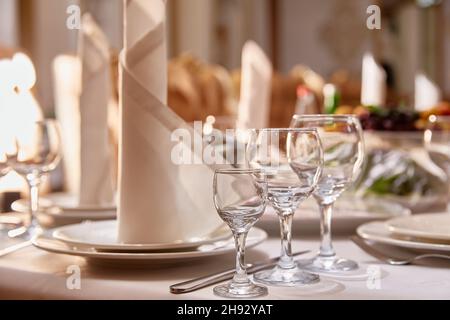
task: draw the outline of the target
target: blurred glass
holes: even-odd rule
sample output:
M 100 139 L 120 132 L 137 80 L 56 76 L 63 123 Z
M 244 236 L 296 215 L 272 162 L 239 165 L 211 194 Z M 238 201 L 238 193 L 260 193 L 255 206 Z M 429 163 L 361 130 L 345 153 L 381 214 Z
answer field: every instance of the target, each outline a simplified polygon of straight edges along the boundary
M 450 210 L 450 183 L 449 185 L 450 177 L 450 116 L 439 116 L 431 115 L 428 120 L 427 128 L 424 133 L 424 145 L 431 160 L 445 173 L 447 181 L 447 186 L 449 189 L 447 193 L 447 210 Z

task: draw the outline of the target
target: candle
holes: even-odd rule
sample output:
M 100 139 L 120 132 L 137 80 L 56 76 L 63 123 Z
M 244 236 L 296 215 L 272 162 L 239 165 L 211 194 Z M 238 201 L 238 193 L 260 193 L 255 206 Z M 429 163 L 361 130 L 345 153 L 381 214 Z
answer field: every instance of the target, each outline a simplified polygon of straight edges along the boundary
M 420 112 L 431 108 L 437 105 L 441 100 L 441 91 L 437 85 L 423 73 L 418 73 L 415 78 L 415 109 Z
M 361 104 L 371 106 L 381 106 L 385 105 L 386 93 L 386 73 L 382 67 L 378 64 L 372 54 L 366 53 L 363 58 L 362 69 L 362 77 L 361 100 Z

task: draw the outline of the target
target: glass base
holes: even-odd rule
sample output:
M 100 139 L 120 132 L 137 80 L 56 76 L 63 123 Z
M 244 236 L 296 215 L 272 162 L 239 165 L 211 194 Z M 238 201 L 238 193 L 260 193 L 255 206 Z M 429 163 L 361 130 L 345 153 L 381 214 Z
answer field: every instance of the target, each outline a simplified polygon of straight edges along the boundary
M 42 233 L 42 229 L 39 225 L 33 224 L 27 227 L 23 226 L 22 226 L 18 228 L 14 229 L 8 231 L 8 236 L 11 238 L 16 239 L 29 240 L 38 235 Z
M 9 231 L 17 229 L 22 227 L 21 224 L 12 223 L 8 222 L 0 222 L 0 232 L 4 233 L 8 233 Z
M 351 260 L 337 257 L 336 256 L 328 257 L 316 256 L 315 258 L 308 260 L 299 260 L 298 265 L 301 269 L 319 273 L 343 273 L 353 271 L 358 269 L 359 267 L 357 263 Z
M 255 274 L 254 275 L 254 280 L 261 283 L 273 286 L 301 286 L 313 284 L 320 282 L 320 278 L 318 275 L 303 271 L 297 267 L 286 269 L 281 268 L 277 266 L 273 268 L 274 269 L 261 271 Z
M 226 284 L 225 284 L 214 287 L 213 291 L 215 295 L 222 297 L 229 298 L 252 298 L 261 297 L 267 295 L 268 291 L 266 287 L 249 282 L 245 284 L 238 284 L 231 282 Z

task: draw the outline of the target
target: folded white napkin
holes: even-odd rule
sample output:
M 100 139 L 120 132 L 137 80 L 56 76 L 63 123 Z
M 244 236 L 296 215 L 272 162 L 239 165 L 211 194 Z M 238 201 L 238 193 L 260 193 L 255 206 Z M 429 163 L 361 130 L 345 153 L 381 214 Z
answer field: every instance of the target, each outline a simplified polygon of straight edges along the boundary
M 238 108 L 237 126 L 242 129 L 253 128 L 268 128 L 269 120 L 272 71 L 272 66 L 270 61 L 262 49 L 253 41 L 249 41 L 244 44 L 242 55 L 240 100 Z
M 55 58 L 53 65 L 54 92 L 55 112 L 61 127 L 61 132 L 65 190 L 72 194 L 78 194 L 80 183 L 80 126 L 79 100 L 81 81 L 81 65 L 78 57 L 69 55 L 60 55 Z
M 363 58 L 362 67 L 362 76 L 361 99 L 361 103 L 365 105 L 384 106 L 386 101 L 386 73 L 382 67 L 376 61 L 373 55 L 369 53 L 366 53 Z
M 66 175 L 69 191 L 79 196 L 79 205 L 108 206 L 114 203 L 114 193 L 111 151 L 108 135 L 108 104 L 111 93 L 110 61 L 108 40 L 90 15 L 84 14 L 82 20 L 82 26 L 79 39 L 79 57 L 62 56 L 56 58 L 54 63 L 55 81 L 55 100 L 57 117 L 61 123 Z
M 167 94 L 167 63 L 165 39 L 165 2 L 161 0 L 127 0 L 125 8 L 125 47 L 120 56 L 121 99 L 121 126 L 119 172 L 119 185 L 118 236 L 120 241 L 127 243 L 156 243 L 186 240 L 208 234 L 222 224 L 213 205 L 213 195 L 212 190 L 213 170 L 204 164 L 188 165 L 178 165 L 173 162 L 171 156 L 176 142 L 172 141 L 171 136 L 175 129 L 185 129 L 194 140 L 194 131 L 170 109 L 166 106 Z
M 441 100 L 442 95 L 441 91 L 437 85 L 423 73 L 420 73 L 415 76 L 415 109 L 418 111 L 423 111 L 431 108 L 437 105 Z

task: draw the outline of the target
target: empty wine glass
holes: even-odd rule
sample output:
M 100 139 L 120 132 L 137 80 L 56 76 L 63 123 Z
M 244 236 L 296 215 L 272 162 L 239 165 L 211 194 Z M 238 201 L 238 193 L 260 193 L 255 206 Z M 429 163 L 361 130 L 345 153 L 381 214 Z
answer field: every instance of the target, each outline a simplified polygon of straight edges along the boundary
M 2 151 L 0 151 L 0 180 L 3 176 L 7 175 L 10 170 L 10 168 L 7 163 L 7 159 L 6 154 Z M 0 221 L 0 231 L 8 230 L 6 231 L 8 231 L 12 229 L 17 228 L 17 225 L 15 223 Z
M 265 284 L 280 286 L 290 286 L 311 284 L 319 281 L 319 276 L 300 270 L 292 258 L 291 239 L 292 220 L 295 212 L 300 203 L 311 195 L 317 185 L 322 169 L 323 156 L 320 139 L 315 129 L 263 129 L 251 131 L 247 148 L 247 160 L 250 167 L 263 170 L 267 177 L 268 191 L 268 200 L 279 216 L 281 233 L 281 256 L 275 268 L 254 274 L 254 279 Z
M 360 173 L 364 158 L 364 146 L 362 129 L 358 119 L 354 116 L 350 115 L 295 115 L 290 126 L 296 128 L 316 128 L 322 141 L 324 160 L 323 171 L 317 187 L 313 194 L 320 208 L 321 220 L 321 242 L 319 254 L 311 260 L 305 261 L 300 261 L 300 266 L 304 269 L 315 272 L 345 272 L 357 269 L 359 265 L 355 262 L 347 259 L 337 257 L 332 245 L 331 228 L 331 222 L 333 206 L 338 197 L 354 182 Z
M 427 127 L 424 133 L 424 146 L 430 158 L 445 174 L 448 183 L 450 180 L 450 116 L 439 116 L 431 115 L 428 120 Z M 447 210 L 450 211 L 450 187 L 447 191 Z M 448 184 L 449 188 L 450 184 Z
M 245 169 L 220 169 L 215 171 L 213 186 L 214 196 L 214 204 L 219 215 L 229 226 L 234 236 L 237 254 L 236 255 L 236 272 L 231 282 L 214 287 L 214 293 L 219 296 L 230 298 L 250 298 L 262 296 L 267 294 L 267 288 L 263 286 L 255 284 L 250 281 L 246 272 L 245 255 L 245 243 L 247 235 L 252 226 L 257 222 L 264 212 L 267 204 L 267 184 L 265 175 L 259 170 Z
M 40 231 L 36 218 L 39 202 L 39 187 L 44 176 L 56 168 L 60 160 L 60 131 L 58 123 L 54 120 L 44 120 L 36 122 L 31 125 L 30 130 L 22 131 L 15 135 L 15 142 L 16 146 L 13 153 L 7 155 L 7 161 L 8 165 L 26 180 L 30 190 L 29 215 L 24 224 L 24 232 L 14 236 L 20 236 L 31 237 Z

